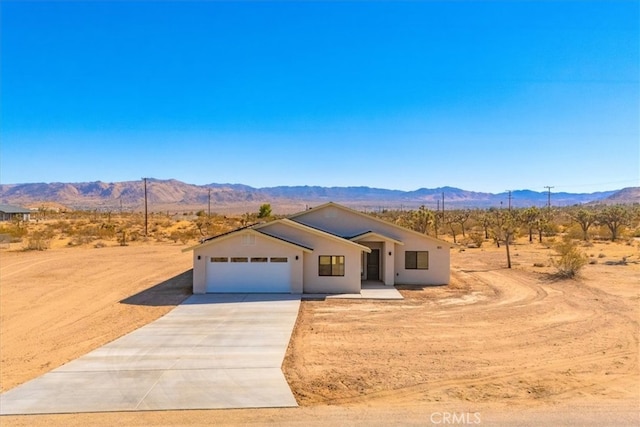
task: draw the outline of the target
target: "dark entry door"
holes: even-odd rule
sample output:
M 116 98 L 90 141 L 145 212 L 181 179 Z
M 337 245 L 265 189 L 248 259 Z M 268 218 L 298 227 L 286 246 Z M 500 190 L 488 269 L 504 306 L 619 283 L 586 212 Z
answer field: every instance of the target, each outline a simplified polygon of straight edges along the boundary
M 371 249 L 371 253 L 367 254 L 367 280 L 379 280 L 380 253 L 380 249 Z

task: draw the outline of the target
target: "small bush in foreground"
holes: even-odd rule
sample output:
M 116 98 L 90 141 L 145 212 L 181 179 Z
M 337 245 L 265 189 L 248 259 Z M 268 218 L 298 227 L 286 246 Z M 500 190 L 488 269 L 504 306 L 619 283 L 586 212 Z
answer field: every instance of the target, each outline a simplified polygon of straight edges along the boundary
M 571 278 L 575 277 L 579 272 L 587 263 L 588 259 L 577 247 L 573 242 L 568 241 L 560 244 L 556 245 L 555 249 L 559 255 L 559 259 L 553 259 L 552 262 L 557 269 L 557 274 L 562 277 Z
M 43 251 L 49 249 L 51 241 L 52 236 L 45 232 L 33 232 L 28 238 L 27 243 L 25 247 L 26 250 L 32 250 Z

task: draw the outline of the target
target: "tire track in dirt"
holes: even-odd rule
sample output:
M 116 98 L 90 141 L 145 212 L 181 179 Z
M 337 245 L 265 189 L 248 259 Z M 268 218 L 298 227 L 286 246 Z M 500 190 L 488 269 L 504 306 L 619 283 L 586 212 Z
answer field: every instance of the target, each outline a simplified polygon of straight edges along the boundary
M 638 370 L 636 333 L 638 326 L 631 311 L 619 308 L 626 302 L 600 290 L 572 282 L 551 282 L 543 280 L 545 276 L 517 270 L 478 269 L 452 271 L 452 285 L 447 288 L 425 288 L 422 292 L 406 291 L 402 308 L 382 307 L 378 310 L 353 304 L 347 313 L 343 305 L 325 303 L 307 307 L 301 327 L 312 328 L 314 338 L 309 346 L 309 335 L 301 332 L 295 340 L 304 343 L 292 350 L 294 356 L 301 355 L 304 361 L 304 375 L 299 375 L 291 382 L 300 404 L 369 404 L 373 401 L 399 404 L 409 401 L 442 400 L 486 401 L 500 396 L 521 401 L 547 401 L 583 393 L 597 395 L 603 394 L 601 383 L 631 382 Z M 393 346 L 397 341 L 401 346 L 427 345 L 422 349 L 406 349 L 405 365 L 398 363 L 389 368 L 379 364 L 364 370 L 358 363 L 367 364 L 365 356 L 370 353 L 393 362 L 393 352 L 377 344 L 376 334 L 382 335 Z M 319 343 L 323 340 L 343 343 L 332 347 L 335 353 L 342 352 L 353 368 L 351 372 L 338 369 L 312 355 L 323 348 Z M 431 336 L 415 328 L 405 330 L 407 316 L 427 328 L 440 331 Z M 468 341 L 468 345 L 451 345 L 446 338 L 459 336 Z M 388 325 L 396 334 L 383 329 L 377 332 L 373 322 Z M 360 333 L 367 337 L 354 345 L 347 344 Z M 470 294 L 479 294 L 477 300 L 460 298 Z M 368 344 L 373 348 L 368 352 L 357 349 Z M 613 324 L 616 328 L 616 333 L 606 334 Z M 398 313 L 411 307 L 414 313 Z M 292 356 L 288 365 L 298 365 Z M 289 366 L 288 372 L 296 372 L 296 366 Z M 389 378 L 366 379 L 377 375 Z M 332 353 L 324 353 L 324 357 L 332 358 Z M 353 322 L 360 317 L 360 324 Z

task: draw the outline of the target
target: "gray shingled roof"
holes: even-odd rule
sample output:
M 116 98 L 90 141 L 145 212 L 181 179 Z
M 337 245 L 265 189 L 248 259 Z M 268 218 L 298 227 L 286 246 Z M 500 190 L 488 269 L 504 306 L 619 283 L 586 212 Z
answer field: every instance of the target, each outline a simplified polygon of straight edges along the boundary
M 31 210 L 23 208 L 16 206 L 4 204 L 0 204 L 0 212 L 11 214 L 24 214 L 31 213 Z

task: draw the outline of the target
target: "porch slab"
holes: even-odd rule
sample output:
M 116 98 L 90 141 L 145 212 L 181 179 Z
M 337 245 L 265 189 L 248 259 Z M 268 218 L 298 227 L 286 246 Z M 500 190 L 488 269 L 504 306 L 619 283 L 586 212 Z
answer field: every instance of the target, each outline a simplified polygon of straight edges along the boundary
M 404 298 L 395 287 L 376 282 L 366 282 L 362 284 L 361 291 L 359 294 L 354 293 L 336 294 L 325 294 L 321 293 L 311 294 L 302 294 L 302 299 L 356 299 L 379 300 L 403 300 Z

